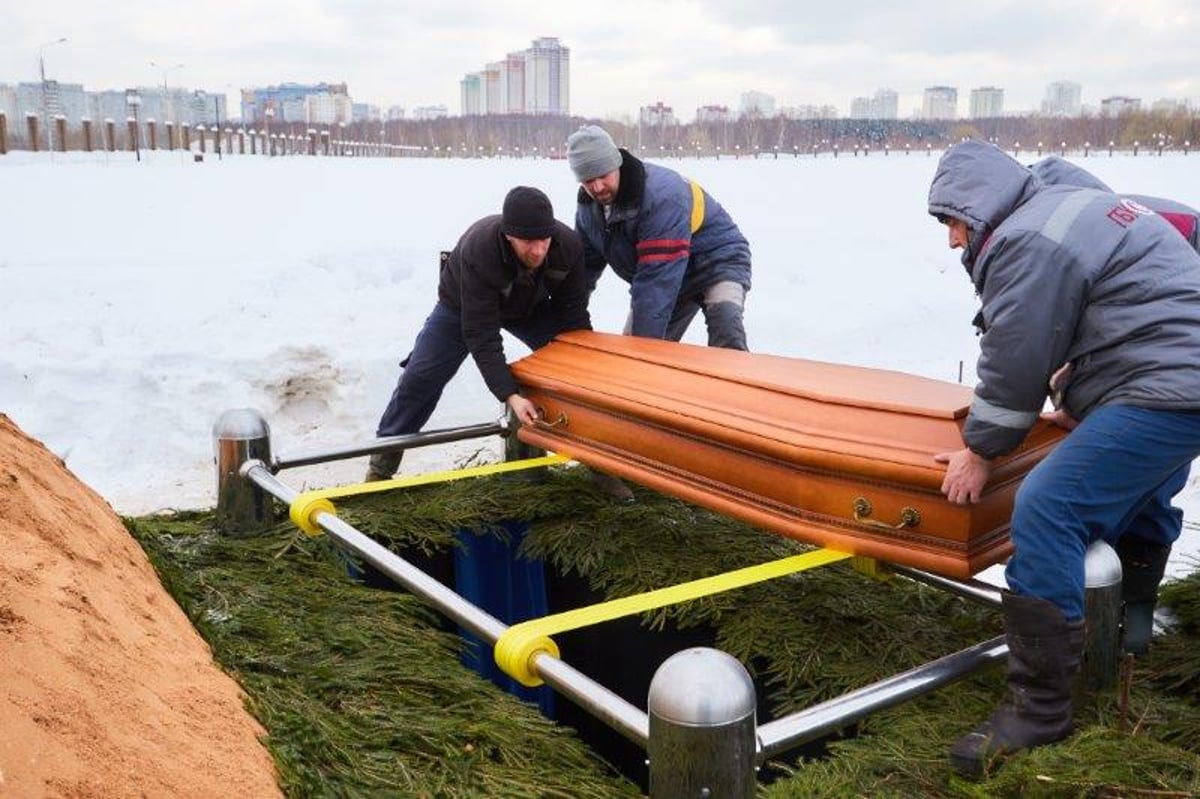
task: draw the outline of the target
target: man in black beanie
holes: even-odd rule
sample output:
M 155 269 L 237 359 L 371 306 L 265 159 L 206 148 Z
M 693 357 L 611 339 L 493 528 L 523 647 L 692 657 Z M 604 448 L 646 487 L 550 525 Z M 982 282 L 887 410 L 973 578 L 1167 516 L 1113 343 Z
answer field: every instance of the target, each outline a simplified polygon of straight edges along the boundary
M 465 231 L 452 252 L 442 256 L 437 304 L 425 322 L 408 357 L 401 362 L 403 372 L 378 426 L 377 436 L 391 436 L 418 432 L 433 414 L 443 390 L 470 353 L 490 390 L 524 424 L 531 424 L 538 414 L 532 403 L 521 396 L 506 361 L 500 330 L 506 330 L 535 350 L 561 332 L 591 328 L 582 244 L 573 230 L 555 219 L 549 198 L 537 188 L 518 186 L 507 193 L 501 214 L 482 218 Z M 373 454 L 366 477 L 368 481 L 392 478 L 399 465 L 402 452 Z

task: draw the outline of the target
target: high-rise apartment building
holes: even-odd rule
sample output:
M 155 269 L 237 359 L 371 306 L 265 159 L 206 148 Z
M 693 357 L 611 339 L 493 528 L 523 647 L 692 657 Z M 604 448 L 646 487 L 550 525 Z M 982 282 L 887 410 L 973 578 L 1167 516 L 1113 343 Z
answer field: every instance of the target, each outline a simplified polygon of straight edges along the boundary
M 740 95 L 739 116 L 743 118 L 771 118 L 775 116 L 775 98 L 771 95 L 757 91 L 749 91 Z
M 1151 112 L 1158 114 L 1173 114 L 1179 112 L 1186 112 L 1190 109 L 1190 105 L 1187 99 L 1169 98 L 1161 98 L 1151 103 Z
M 1101 100 L 1101 115 L 1108 117 L 1115 117 L 1127 112 L 1134 112 L 1140 110 L 1141 104 L 1140 98 L 1124 96 L 1112 96 Z
M 439 105 L 421 106 L 416 107 L 413 111 L 413 119 L 419 121 L 424 121 L 448 117 L 448 111 L 446 106 L 438 104 Z
M 305 98 L 306 106 L 305 112 L 307 124 L 330 125 L 351 122 L 353 113 L 353 105 L 348 95 L 327 93 L 309 95 Z
M 533 40 L 531 47 L 525 50 L 525 113 L 564 116 L 569 115 L 569 48 L 562 46 L 556 37 L 543 37 Z
M 881 88 L 876 91 L 871 99 L 869 109 L 871 119 L 896 119 L 898 115 L 898 93 L 893 89 Z
M 970 90 L 970 118 L 977 119 L 997 118 L 1003 116 L 1003 101 L 1004 91 L 1000 88 L 988 86 Z
M 926 87 L 923 96 L 922 115 L 923 119 L 934 120 L 941 119 L 945 120 L 957 118 L 957 91 L 955 87 L 942 86 Z
M 1079 117 L 1082 109 L 1080 84 L 1068 81 L 1057 81 L 1048 84 L 1042 106 L 1042 113 L 1049 116 L 1068 117 Z
M 878 89 L 872 97 L 857 97 L 852 99 L 850 109 L 850 119 L 896 119 L 898 112 L 898 94 L 892 89 Z
M 466 74 L 460 82 L 460 92 L 461 114 L 465 116 L 480 115 L 484 109 L 483 98 L 483 78 L 482 73 L 476 72 Z
M 856 97 L 851 100 L 849 116 L 850 119 L 867 119 L 871 118 L 871 100 L 867 97 Z
M 504 99 L 505 113 L 514 114 L 521 114 L 525 112 L 525 58 L 522 52 L 511 52 L 500 64 L 500 91 Z
M 51 79 L 44 82 L 25 82 L 5 87 L 0 99 L 0 110 L 4 111 L 12 130 L 13 120 L 19 118 L 23 120 L 26 115 L 31 113 L 48 120 L 60 115 L 64 116 L 69 124 L 76 125 L 89 111 L 87 94 L 81 84 L 65 84 Z
M 267 116 L 267 109 L 271 110 L 274 122 L 294 122 L 309 123 L 307 116 L 309 105 L 306 100 L 307 96 L 325 94 L 349 96 L 346 83 L 334 84 L 324 83 L 312 84 L 282 83 L 276 86 L 245 89 L 241 90 L 241 118 L 247 124 L 264 120 Z
M 639 112 L 639 124 L 649 126 L 671 126 L 676 124 L 676 119 L 672 107 L 666 105 L 661 101 L 653 105 L 640 107 Z
M 491 115 L 508 114 L 506 93 L 503 91 L 501 79 L 504 66 L 502 62 L 493 62 L 486 65 L 480 74 L 481 84 L 481 97 L 480 104 L 482 113 Z
M 228 119 L 225 93 L 214 94 L 201 90 L 195 90 L 186 96 L 185 117 L 188 122 L 195 125 L 202 124 L 209 125 L 224 124 Z M 143 88 L 141 92 L 155 92 L 155 88 Z M 299 121 L 305 118 L 301 116 Z
M 706 105 L 696 109 L 696 121 L 699 123 L 711 123 L 728 122 L 731 118 L 730 112 L 728 107 L 723 105 Z
M 797 120 L 835 119 L 839 116 L 836 107 L 829 105 L 802 104 L 804 105 L 783 107 L 780 111 L 780 115 L 788 119 Z
M 128 105 L 128 94 L 122 90 L 103 90 L 105 91 L 89 92 L 89 112 L 92 119 L 100 124 L 109 119 L 120 123 L 133 114 Z M 169 121 L 176 122 L 177 120 L 168 118 L 161 121 Z M 144 99 L 150 95 L 142 95 Z
M 503 60 L 487 64 L 481 72 L 468 73 L 460 82 L 461 113 L 465 115 L 484 114 L 538 114 L 566 116 L 569 112 L 569 48 L 563 47 L 555 37 L 543 37 L 533 41 L 531 47 L 523 51 L 510 52 Z

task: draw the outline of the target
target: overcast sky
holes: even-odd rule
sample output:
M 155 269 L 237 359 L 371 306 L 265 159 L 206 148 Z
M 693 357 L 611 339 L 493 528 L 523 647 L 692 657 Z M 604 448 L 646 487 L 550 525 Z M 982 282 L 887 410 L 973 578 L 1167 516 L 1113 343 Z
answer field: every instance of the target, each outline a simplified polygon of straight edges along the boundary
M 165 66 L 185 65 L 167 74 L 168 83 L 230 94 L 230 111 L 236 111 L 237 89 L 286 82 L 346 82 L 355 101 L 385 106 L 445 104 L 452 114 L 460 113 L 459 82 L 463 75 L 545 36 L 556 36 L 571 49 L 571 113 L 599 117 L 635 116 L 638 107 L 661 100 L 689 122 L 700 104 L 736 105 L 742 92 L 755 89 L 775 96 L 777 105 L 831 104 L 845 116 L 851 99 L 887 86 L 900 92 L 900 116 L 919 106 L 922 88 L 938 84 L 958 87 L 960 115 L 967 109 L 970 89 L 990 85 L 1005 89 L 1005 110 L 1035 109 L 1051 80 L 1080 82 L 1085 106 L 1113 94 L 1140 97 L 1146 105 L 1164 96 L 1200 102 L 1200 4 L 1193 0 L 977 0 L 957 4 L 941 0 L 847 0 L 816 5 L 798 0 L 595 0 L 588 2 L 421 0 L 201 0 L 197 2 L 60 0 L 0 0 L 0 83 L 37 80 L 39 51 L 44 55 L 47 77 L 97 90 L 163 84 Z M 67 43 L 40 47 L 65 36 Z

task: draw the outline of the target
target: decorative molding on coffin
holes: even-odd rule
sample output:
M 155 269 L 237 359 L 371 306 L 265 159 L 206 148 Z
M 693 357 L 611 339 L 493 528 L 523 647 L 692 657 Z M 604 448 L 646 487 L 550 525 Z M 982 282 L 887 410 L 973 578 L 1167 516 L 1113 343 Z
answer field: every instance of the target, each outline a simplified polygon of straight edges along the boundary
M 960 432 L 972 391 L 964 387 L 905 374 L 581 331 L 566 335 L 512 366 L 526 396 L 544 409 L 546 419 L 562 421 L 520 430 L 521 440 L 563 454 L 644 485 L 799 540 L 963 578 L 1004 559 L 1011 551 L 1007 535 L 1012 500 L 1021 477 L 1049 452 L 1062 433 L 1040 424 L 1017 453 L 999 461 L 980 505 L 967 508 L 951 505 L 939 493 L 945 467 L 932 461 L 933 453 L 962 447 Z M 888 529 L 854 520 L 853 504 L 858 495 L 870 500 L 873 521 L 891 523 L 909 506 L 922 517 L 914 529 Z

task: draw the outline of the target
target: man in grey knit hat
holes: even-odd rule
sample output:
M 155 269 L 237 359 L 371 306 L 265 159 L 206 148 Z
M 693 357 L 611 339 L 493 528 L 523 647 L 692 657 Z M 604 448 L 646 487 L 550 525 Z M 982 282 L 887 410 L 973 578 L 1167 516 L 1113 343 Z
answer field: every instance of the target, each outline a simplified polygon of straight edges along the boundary
M 630 285 L 631 309 L 625 332 L 633 335 L 679 341 L 698 311 L 704 312 L 710 346 L 747 350 L 743 318 L 744 298 L 751 285 L 751 261 L 748 243 L 725 209 L 696 183 L 665 167 L 642 162 L 624 149 L 619 149 L 606 131 L 595 125 L 584 125 L 567 139 L 567 160 L 581 186 L 578 196 L 575 226 L 583 242 L 589 286 L 593 287 L 607 264 Z

